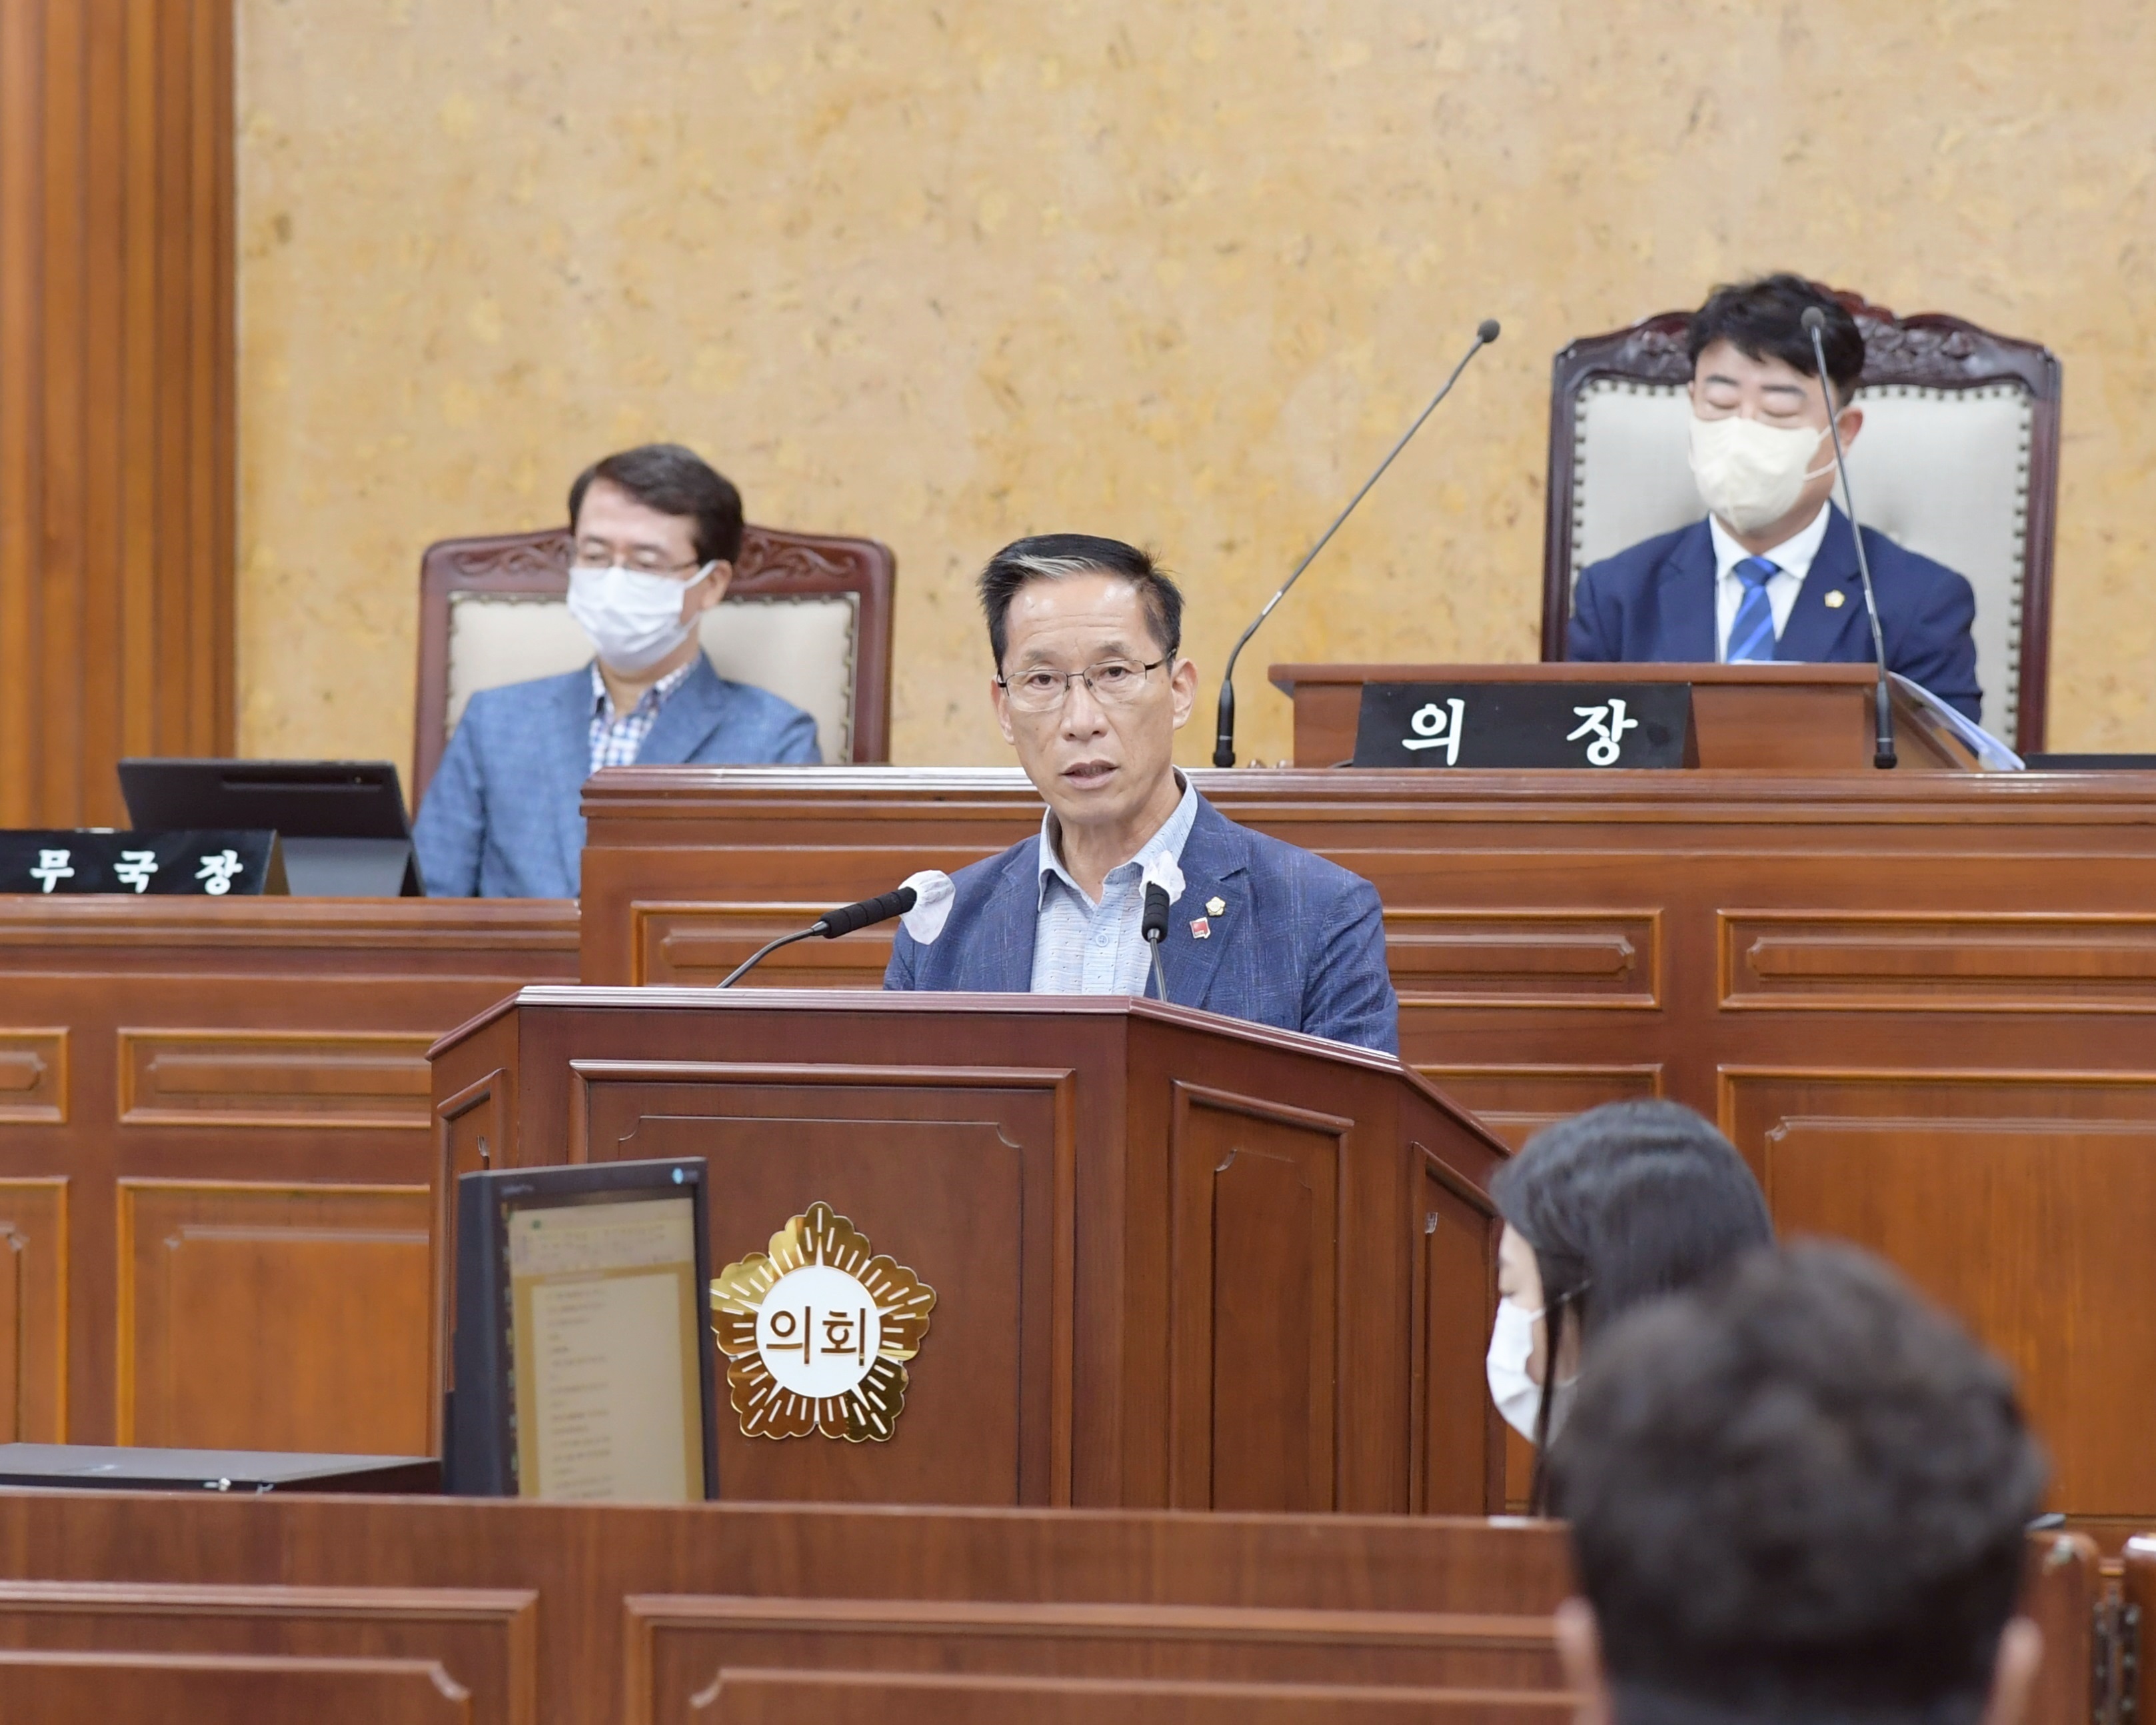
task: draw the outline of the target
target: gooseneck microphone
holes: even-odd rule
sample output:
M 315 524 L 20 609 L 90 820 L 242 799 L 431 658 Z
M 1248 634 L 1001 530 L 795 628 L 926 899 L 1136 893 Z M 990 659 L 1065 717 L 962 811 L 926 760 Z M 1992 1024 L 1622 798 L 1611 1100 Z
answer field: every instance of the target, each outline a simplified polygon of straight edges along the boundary
M 1161 956 L 1161 946 L 1167 934 L 1171 901 L 1166 887 L 1156 882 L 1147 882 L 1144 888 L 1141 932 L 1149 947 L 1157 998 L 1165 1004 L 1168 998 Z
M 1800 321 L 1810 336 L 1829 414 L 1829 424 L 1845 507 L 1851 526 L 1877 669 L 1875 692 L 1875 769 L 1896 768 L 1897 757 L 1892 728 L 1890 689 L 1881 628 L 1860 521 L 1853 500 L 1823 348 L 1824 314 L 1816 305 L 1804 310 Z
M 906 913 L 915 907 L 917 894 L 911 886 L 903 886 L 890 892 L 831 911 L 807 927 L 770 941 L 728 974 L 716 987 L 729 988 L 774 951 L 788 945 L 816 936 L 831 939 Z
M 1447 394 L 1476 353 L 1498 339 L 1502 327 L 1496 319 L 1486 319 L 1479 325 L 1474 342 L 1434 397 L 1339 515 L 1275 593 L 1239 639 L 1228 658 L 1219 698 L 1215 747 L 1212 763 L 1218 768 L 1235 765 L 1234 731 L 1235 707 L 1232 676 L 1240 653 L 1304 572 L 1309 567 Z

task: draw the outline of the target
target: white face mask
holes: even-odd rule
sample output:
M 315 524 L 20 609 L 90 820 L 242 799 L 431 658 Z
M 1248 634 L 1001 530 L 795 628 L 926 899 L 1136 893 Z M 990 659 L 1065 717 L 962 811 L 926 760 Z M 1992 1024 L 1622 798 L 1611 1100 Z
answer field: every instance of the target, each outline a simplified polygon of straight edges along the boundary
M 1831 459 L 1815 469 L 1813 461 L 1825 434 L 1813 428 L 1777 428 L 1738 415 L 1707 420 L 1694 414 L 1690 422 L 1689 463 L 1700 493 L 1708 509 L 1738 534 L 1753 533 L 1786 516 L 1796 505 L 1807 483 L 1832 468 Z
M 1485 1368 L 1492 1400 L 1507 1424 L 1532 1442 L 1541 1390 L 1527 1371 L 1532 1349 L 1534 1322 L 1543 1315 L 1540 1310 L 1528 1312 L 1507 1297 L 1499 1301 Z
M 717 566 L 708 562 L 685 583 L 673 577 L 632 570 L 619 565 L 603 568 L 580 567 L 571 569 L 568 608 L 572 618 L 592 639 L 601 660 L 610 668 L 632 676 L 663 660 L 688 640 L 696 624 L 681 621 L 687 594 Z
M 1527 1370 L 1532 1350 L 1534 1323 L 1544 1315 L 1541 1309 L 1528 1311 L 1508 1298 L 1499 1301 L 1490 1346 L 1486 1358 L 1486 1373 L 1493 1402 L 1507 1425 L 1532 1444 L 1543 1390 Z M 1552 1400 L 1549 1436 L 1554 1440 L 1569 1409 L 1574 1386 L 1572 1380 L 1558 1383 Z

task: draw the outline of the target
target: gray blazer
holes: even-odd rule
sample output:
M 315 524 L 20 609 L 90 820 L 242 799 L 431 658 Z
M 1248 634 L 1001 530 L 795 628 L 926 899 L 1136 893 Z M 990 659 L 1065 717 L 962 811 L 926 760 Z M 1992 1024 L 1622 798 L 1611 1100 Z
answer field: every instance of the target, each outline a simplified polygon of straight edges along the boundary
M 571 673 L 480 691 L 469 703 L 425 796 L 413 832 L 424 882 L 430 896 L 576 897 L 585 834 L 579 794 L 588 773 L 593 697 L 589 665 Z M 820 763 L 814 721 L 809 715 L 763 690 L 722 679 L 701 655 L 690 675 L 664 705 L 639 752 L 639 765 Z
M 1398 1052 L 1398 1004 L 1387 968 L 1381 905 L 1375 889 L 1363 879 L 1312 853 L 1232 823 L 1202 798 L 1179 861 L 1186 887 L 1173 906 L 1161 959 L 1171 1002 L 1394 1054 Z M 924 947 L 900 928 L 885 981 L 886 988 L 1026 993 L 1030 988 L 1040 892 L 1037 833 L 998 856 L 968 866 L 952 877 L 957 892 L 947 923 L 935 943 Z M 1224 910 L 1209 914 L 1207 901 L 1218 899 Z M 1202 917 L 1207 932 L 1201 938 L 1191 925 Z

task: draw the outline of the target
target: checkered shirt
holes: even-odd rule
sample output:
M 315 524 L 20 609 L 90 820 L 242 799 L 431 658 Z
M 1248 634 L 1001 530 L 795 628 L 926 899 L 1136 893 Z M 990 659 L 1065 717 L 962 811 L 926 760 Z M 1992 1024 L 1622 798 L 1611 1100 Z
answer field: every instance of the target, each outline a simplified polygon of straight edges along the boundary
M 629 715 L 617 715 L 596 660 L 592 665 L 593 711 L 589 731 L 589 770 L 595 774 L 603 767 L 634 765 L 665 703 L 688 679 L 700 661 L 692 658 L 689 663 L 662 679 L 645 692 Z

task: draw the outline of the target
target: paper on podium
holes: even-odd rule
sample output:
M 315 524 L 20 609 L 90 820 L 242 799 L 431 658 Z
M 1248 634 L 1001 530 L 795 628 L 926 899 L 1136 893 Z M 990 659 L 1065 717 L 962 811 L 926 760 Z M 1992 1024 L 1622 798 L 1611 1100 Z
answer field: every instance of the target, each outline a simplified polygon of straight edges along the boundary
M 2025 771 L 2026 762 L 2006 744 L 1920 685 L 1899 674 L 1889 672 L 1892 680 L 1926 711 L 1938 718 L 1976 755 L 1980 767 L 1988 771 Z

